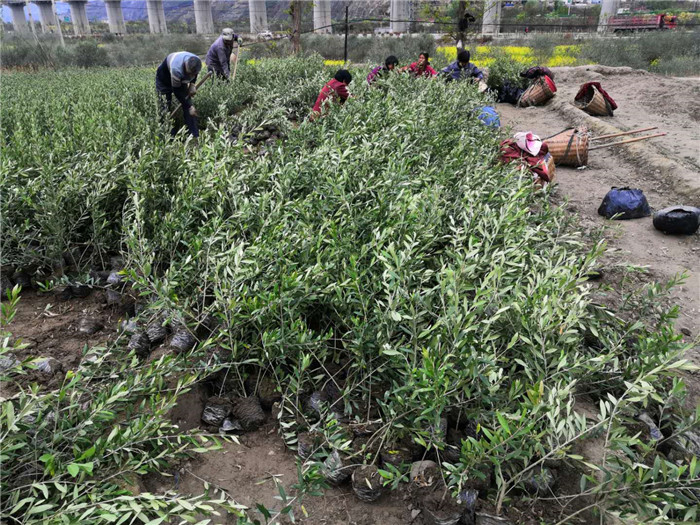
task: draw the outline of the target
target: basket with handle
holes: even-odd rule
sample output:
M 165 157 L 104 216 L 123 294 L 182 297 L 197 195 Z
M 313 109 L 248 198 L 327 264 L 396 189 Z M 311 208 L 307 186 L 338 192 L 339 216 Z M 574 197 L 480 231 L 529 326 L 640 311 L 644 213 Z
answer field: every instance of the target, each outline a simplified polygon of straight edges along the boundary
M 521 96 L 517 105 L 521 107 L 534 106 L 542 105 L 554 96 L 554 92 L 544 76 L 536 79 Z
M 561 132 L 545 139 L 551 155 L 557 165 L 578 167 L 585 166 L 588 160 L 589 134 L 585 128 L 572 128 Z
M 590 89 L 592 93 L 590 99 L 586 100 L 588 97 L 576 102 L 577 107 L 589 114 L 595 116 L 613 116 L 613 111 L 610 105 L 603 95 L 598 90 L 595 86 L 591 86 Z

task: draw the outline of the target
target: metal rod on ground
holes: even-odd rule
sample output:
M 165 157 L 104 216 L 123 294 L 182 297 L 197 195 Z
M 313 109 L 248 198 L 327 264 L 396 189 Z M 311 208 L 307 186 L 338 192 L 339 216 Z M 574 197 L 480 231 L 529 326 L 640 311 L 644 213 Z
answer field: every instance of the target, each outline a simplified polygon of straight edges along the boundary
M 589 151 L 599 149 L 620 145 L 634 142 L 648 139 L 667 135 L 664 133 L 660 133 L 658 134 L 648 135 L 646 136 L 629 139 L 623 141 L 591 147 L 590 146 Z
M 196 85 L 196 89 L 199 89 L 213 74 L 213 72 L 208 72 L 206 76 Z M 171 118 L 173 118 L 179 109 L 180 109 L 181 105 L 179 102 L 177 106 L 171 113 Z
M 348 59 L 348 38 L 349 26 L 348 22 L 349 12 L 349 6 L 345 6 L 345 24 L 344 47 L 344 63 L 346 66 Z
M 654 127 L 644 128 L 625 132 L 603 135 L 596 137 L 591 138 L 590 140 L 593 141 L 609 138 L 612 138 L 632 134 L 647 131 L 658 129 L 655 125 Z

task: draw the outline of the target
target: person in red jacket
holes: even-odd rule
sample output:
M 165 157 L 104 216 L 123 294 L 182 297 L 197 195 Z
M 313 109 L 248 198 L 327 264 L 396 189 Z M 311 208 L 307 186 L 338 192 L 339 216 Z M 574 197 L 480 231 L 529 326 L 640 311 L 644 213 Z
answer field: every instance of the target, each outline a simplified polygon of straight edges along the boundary
M 429 65 L 429 54 L 425 52 L 420 53 L 418 61 L 413 63 L 401 70 L 406 71 L 412 76 L 416 78 L 424 77 L 429 78 L 436 76 L 437 72 Z
M 311 117 L 312 120 L 321 115 L 325 107 L 332 103 L 338 102 L 342 104 L 347 100 L 350 95 L 347 87 L 353 79 L 349 71 L 342 69 L 337 71 L 333 79 L 326 83 L 320 92 L 314 105 Z

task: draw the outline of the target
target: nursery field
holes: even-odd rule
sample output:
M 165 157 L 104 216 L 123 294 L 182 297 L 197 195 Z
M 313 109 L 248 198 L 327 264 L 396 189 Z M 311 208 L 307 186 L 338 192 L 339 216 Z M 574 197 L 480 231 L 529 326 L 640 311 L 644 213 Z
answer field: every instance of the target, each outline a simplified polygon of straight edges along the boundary
M 196 96 L 201 132 L 198 144 L 160 122 L 152 68 L 3 74 L 0 179 L 2 230 L 2 316 L 0 448 L 0 515 L 9 523 L 594 523 L 694 522 L 700 501 L 699 410 L 692 389 L 691 339 L 678 332 L 679 309 L 669 283 L 640 282 L 634 269 L 618 265 L 619 282 L 599 283 L 613 237 L 570 209 L 555 184 L 538 190 L 528 172 L 498 163 L 499 144 L 507 132 L 483 125 L 474 110 L 494 101 L 469 84 L 422 81 L 398 75 L 367 89 L 364 69 L 353 70 L 352 99 L 315 122 L 306 120 L 317 93 L 336 70 L 315 58 L 242 60 L 234 84 L 211 83 Z

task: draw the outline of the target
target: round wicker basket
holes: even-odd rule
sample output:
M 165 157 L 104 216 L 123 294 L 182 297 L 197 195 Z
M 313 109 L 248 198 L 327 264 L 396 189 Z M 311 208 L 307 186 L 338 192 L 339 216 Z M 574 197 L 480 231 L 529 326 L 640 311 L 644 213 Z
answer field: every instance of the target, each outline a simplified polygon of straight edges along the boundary
M 521 107 L 534 106 L 538 106 L 543 104 L 553 97 L 554 93 L 544 77 L 540 77 L 535 80 L 521 96 L 517 105 Z
M 589 134 L 585 128 L 572 128 L 561 132 L 545 139 L 549 152 L 557 165 L 579 167 L 586 165 L 588 158 Z
M 577 107 L 589 114 L 595 116 L 613 116 L 613 111 L 610 105 L 602 94 L 593 86 L 591 86 L 592 95 L 589 100 L 588 97 L 576 102 Z

